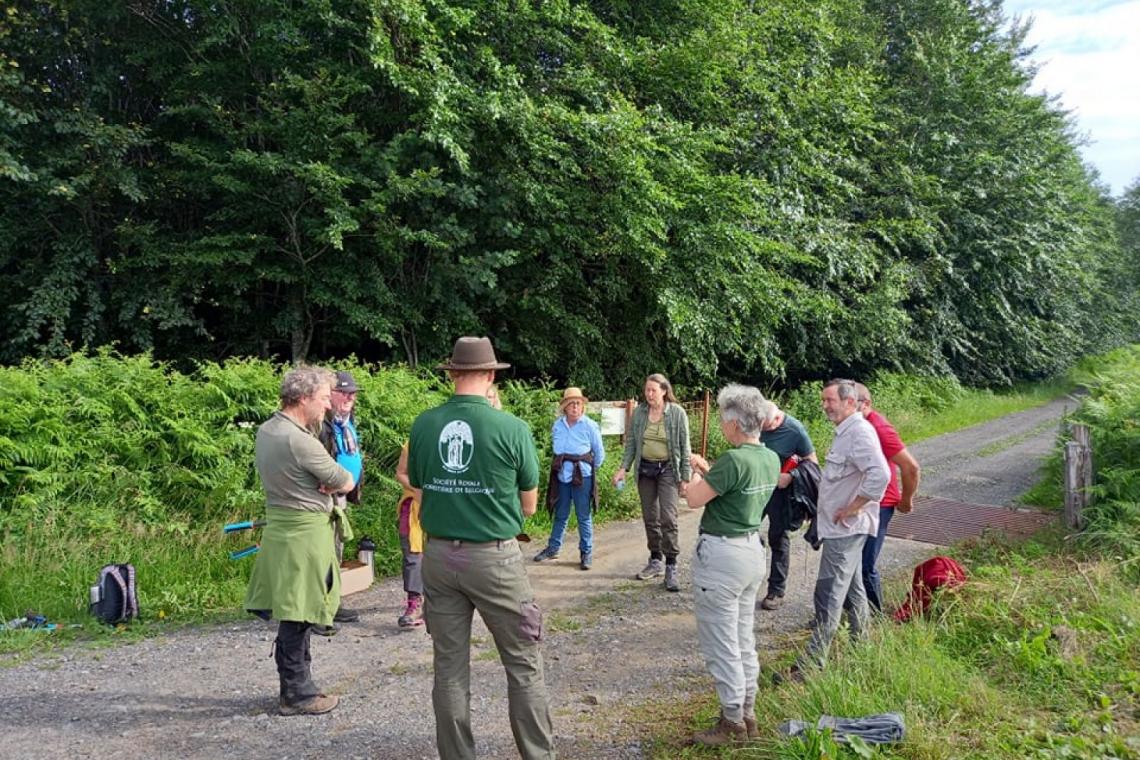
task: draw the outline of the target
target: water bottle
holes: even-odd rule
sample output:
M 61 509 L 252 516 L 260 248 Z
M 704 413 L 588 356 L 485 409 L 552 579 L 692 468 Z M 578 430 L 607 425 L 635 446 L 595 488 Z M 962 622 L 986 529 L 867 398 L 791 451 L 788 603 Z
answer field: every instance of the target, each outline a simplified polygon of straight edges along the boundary
M 373 565 L 374 553 L 376 546 L 374 542 L 368 537 L 364 535 L 361 539 L 358 545 L 358 552 L 357 554 L 358 560 L 367 565 Z
M 624 477 L 615 483 L 615 488 L 619 493 L 623 490 L 625 486 L 625 481 Z

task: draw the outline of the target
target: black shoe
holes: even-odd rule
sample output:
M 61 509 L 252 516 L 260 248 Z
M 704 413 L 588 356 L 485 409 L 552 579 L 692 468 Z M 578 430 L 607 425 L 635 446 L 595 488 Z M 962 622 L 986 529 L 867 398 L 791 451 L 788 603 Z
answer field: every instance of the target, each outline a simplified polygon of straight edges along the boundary
M 359 611 L 348 608 L 340 607 L 335 614 L 333 618 L 334 622 L 341 623 L 350 623 L 359 621 L 360 615 Z
M 327 637 L 332 637 L 340 630 L 336 625 L 323 626 L 319 625 L 314 625 L 312 630 L 315 634 Z

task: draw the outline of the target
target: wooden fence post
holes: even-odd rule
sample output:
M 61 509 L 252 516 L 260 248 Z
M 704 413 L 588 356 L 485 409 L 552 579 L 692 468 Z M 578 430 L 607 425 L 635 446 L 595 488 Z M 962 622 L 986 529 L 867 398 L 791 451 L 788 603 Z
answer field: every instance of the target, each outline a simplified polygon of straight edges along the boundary
M 710 391 L 706 389 L 703 398 L 703 411 L 702 434 L 700 453 L 702 458 L 707 458 L 707 451 L 709 434 L 708 430 L 710 406 L 711 396 Z
M 1080 529 L 1083 523 L 1082 510 L 1089 503 L 1093 481 L 1093 468 L 1089 429 L 1086 425 L 1074 424 L 1071 429 L 1072 439 L 1065 444 L 1064 457 L 1065 498 L 1064 505 L 1065 525 L 1071 529 Z
M 621 442 L 624 447 L 628 435 L 630 435 L 632 422 L 633 411 L 637 404 L 636 399 L 628 399 L 625 403 L 625 426 L 621 438 Z

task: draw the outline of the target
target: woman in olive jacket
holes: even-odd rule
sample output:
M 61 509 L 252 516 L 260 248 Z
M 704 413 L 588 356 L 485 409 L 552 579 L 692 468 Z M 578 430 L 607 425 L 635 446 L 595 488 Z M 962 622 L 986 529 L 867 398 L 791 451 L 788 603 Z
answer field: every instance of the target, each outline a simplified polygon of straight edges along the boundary
M 641 581 L 664 575 L 664 587 L 673 592 L 681 590 L 677 578 L 677 560 L 679 545 L 677 516 L 682 484 L 691 479 L 689 424 L 687 415 L 675 398 L 669 379 L 660 374 L 652 374 L 647 377 L 644 387 L 645 401 L 637 406 L 632 415 L 631 428 L 627 435 L 621 468 L 614 474 L 613 483 L 617 488 L 625 479 L 628 470 L 636 474 L 650 557 L 648 563 L 636 576 Z

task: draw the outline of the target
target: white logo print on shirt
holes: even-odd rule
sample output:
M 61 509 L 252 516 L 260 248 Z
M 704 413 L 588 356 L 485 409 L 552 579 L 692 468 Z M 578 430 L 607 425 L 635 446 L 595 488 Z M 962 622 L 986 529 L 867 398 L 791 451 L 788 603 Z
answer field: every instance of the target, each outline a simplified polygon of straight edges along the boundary
M 466 471 L 469 467 L 474 447 L 472 428 L 464 420 L 454 420 L 446 425 L 442 430 L 439 438 L 438 449 L 441 461 L 445 470 L 452 473 L 460 473 Z

